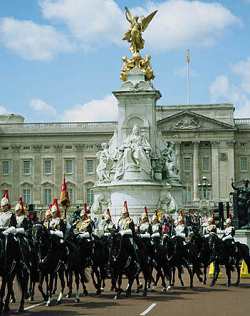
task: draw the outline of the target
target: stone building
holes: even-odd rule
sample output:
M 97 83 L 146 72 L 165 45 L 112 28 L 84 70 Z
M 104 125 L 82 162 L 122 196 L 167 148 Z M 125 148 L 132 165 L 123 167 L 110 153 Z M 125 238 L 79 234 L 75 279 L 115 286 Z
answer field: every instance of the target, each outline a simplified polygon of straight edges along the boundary
M 96 179 L 96 154 L 101 144 L 110 140 L 116 127 L 117 122 L 98 122 L 90 123 L 86 122 L 52 123 L 25 123 L 22 115 L 0 115 L 0 187 L 1 191 L 8 189 L 12 205 L 21 194 L 27 204 L 33 204 L 38 208 L 46 208 L 54 196 L 59 196 L 63 174 L 65 174 L 68 185 L 72 206 L 80 205 L 84 202 L 91 204 L 93 200 L 93 192 L 92 188 Z M 176 145 L 177 164 L 180 171 L 181 180 L 184 186 L 183 195 L 183 205 L 191 207 L 201 207 L 203 202 L 212 204 L 219 201 L 229 201 L 231 189 L 231 179 L 238 181 L 249 178 L 250 162 L 250 119 L 234 119 L 234 106 L 230 104 L 210 104 L 206 105 L 191 105 L 157 106 L 157 127 L 166 140 L 174 141 Z

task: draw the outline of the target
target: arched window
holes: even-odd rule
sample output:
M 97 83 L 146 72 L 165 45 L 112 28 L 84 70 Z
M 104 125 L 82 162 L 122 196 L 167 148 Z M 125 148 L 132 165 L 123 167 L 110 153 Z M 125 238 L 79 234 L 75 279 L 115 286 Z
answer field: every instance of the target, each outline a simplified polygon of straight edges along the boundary
M 28 205 L 33 203 L 33 197 L 32 186 L 28 184 L 24 184 L 22 187 L 22 191 L 21 195 L 22 193 L 24 203 Z

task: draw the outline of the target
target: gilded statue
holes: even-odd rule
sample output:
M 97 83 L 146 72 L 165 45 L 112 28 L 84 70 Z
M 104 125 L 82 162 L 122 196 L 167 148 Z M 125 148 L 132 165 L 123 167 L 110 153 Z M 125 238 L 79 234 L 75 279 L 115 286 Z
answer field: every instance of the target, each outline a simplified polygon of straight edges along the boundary
M 134 68 L 138 68 L 143 72 L 145 76 L 145 80 L 150 80 L 154 79 L 153 69 L 152 68 L 150 62 L 151 57 L 149 56 L 141 57 L 140 52 L 144 47 L 144 39 L 142 38 L 142 34 L 146 29 L 154 17 L 157 11 L 153 12 L 146 17 L 139 18 L 138 16 L 133 16 L 127 7 L 125 7 L 126 18 L 130 24 L 130 29 L 124 34 L 123 40 L 130 42 L 130 50 L 132 53 L 132 58 L 128 58 L 127 56 L 123 57 L 123 63 L 120 77 L 122 81 L 127 81 L 128 77 L 128 73 Z
M 144 48 L 144 40 L 142 37 L 142 33 L 145 31 L 157 12 L 158 11 L 155 11 L 150 14 L 146 17 L 142 17 L 140 18 L 137 16 L 133 16 L 127 7 L 125 7 L 126 13 L 126 18 L 130 24 L 130 29 L 125 34 L 123 38 L 123 40 L 127 40 L 130 44 L 130 49 L 133 54 L 137 54 L 138 52 Z

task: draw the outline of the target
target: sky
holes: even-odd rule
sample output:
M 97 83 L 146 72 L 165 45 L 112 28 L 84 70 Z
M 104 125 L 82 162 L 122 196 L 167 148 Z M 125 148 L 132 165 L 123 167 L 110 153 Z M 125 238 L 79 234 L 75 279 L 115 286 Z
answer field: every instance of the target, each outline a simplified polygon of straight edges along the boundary
M 117 119 L 117 103 L 111 92 L 120 88 L 121 82 L 119 78 L 122 56 L 130 56 L 128 43 L 121 40 L 128 27 L 124 14 L 124 6 L 128 6 L 134 14 L 145 15 L 157 9 L 157 14 L 143 35 L 146 43 L 142 55 L 150 54 L 155 75 L 154 86 L 161 91 L 162 98 L 158 101 L 158 105 L 186 104 L 186 50 L 190 49 L 191 59 L 190 68 L 191 104 L 201 104 L 227 102 L 235 104 L 235 117 L 250 117 L 250 0 L 216 0 L 212 1 L 170 0 L 19 0 L 0 0 L 0 114 L 14 113 L 23 115 L 28 122 L 73 121 L 111 121 Z

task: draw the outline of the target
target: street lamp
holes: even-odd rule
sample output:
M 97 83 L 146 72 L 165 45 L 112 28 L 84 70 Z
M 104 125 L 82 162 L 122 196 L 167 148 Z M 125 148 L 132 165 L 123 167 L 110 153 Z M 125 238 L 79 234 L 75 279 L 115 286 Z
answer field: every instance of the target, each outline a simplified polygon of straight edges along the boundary
M 208 191 L 210 187 L 211 189 L 211 185 L 212 184 L 208 183 L 208 181 L 207 177 L 203 176 L 202 179 L 202 183 L 199 183 L 198 186 L 200 189 L 202 193 L 202 200 L 208 200 Z

